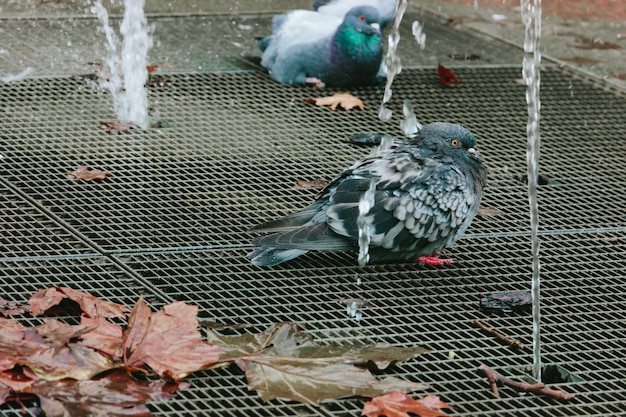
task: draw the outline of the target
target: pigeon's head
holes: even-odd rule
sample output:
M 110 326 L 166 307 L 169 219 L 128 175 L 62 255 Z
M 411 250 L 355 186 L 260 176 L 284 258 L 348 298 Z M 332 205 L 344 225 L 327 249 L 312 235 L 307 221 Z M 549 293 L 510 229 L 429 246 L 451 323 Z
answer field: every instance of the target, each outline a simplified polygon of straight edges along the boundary
M 480 161 L 479 155 L 475 148 L 476 142 L 475 136 L 467 129 L 459 125 L 450 123 L 437 122 L 425 125 L 419 133 L 419 137 L 424 147 L 440 152 L 444 155 L 455 157 L 468 158 L 476 161 Z
M 345 15 L 344 22 L 354 27 L 357 31 L 366 35 L 376 35 L 381 36 L 380 23 L 381 18 L 377 9 L 369 6 L 358 6 L 353 8 Z

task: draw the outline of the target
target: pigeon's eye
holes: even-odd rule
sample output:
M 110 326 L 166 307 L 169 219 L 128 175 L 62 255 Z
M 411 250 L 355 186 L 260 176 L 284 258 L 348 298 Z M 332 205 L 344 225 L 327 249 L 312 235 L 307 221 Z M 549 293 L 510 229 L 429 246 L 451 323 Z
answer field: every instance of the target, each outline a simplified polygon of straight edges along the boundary
M 454 147 L 460 147 L 461 145 L 461 144 L 460 140 L 456 139 L 451 139 L 450 144 Z
M 361 21 L 365 21 L 366 20 L 364 15 L 361 14 L 359 17 L 360 22 Z

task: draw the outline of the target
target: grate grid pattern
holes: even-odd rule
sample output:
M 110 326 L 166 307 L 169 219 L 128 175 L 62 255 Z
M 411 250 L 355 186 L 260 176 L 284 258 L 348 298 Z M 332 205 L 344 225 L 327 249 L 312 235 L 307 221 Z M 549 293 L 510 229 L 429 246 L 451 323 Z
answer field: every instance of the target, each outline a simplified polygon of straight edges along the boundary
M 362 111 L 332 111 L 304 103 L 305 98 L 330 92 L 275 84 L 243 55 L 253 51 L 253 37 L 268 29 L 270 16 L 224 18 L 216 16 L 157 18 L 164 47 L 154 59 L 171 64 L 165 85 L 150 90 L 151 111 L 164 127 L 117 136 L 101 131 L 99 121 L 112 118 L 110 96 L 94 89 L 79 58 L 66 59 L 66 65 L 42 71 L 53 76 L 0 86 L 0 94 L 0 284 L 3 298 L 22 302 L 38 288 L 65 284 L 129 306 L 142 294 L 155 309 L 175 299 L 199 305 L 201 317 L 265 327 L 279 321 L 295 321 L 321 341 L 332 342 L 381 342 L 428 347 L 432 351 L 388 373 L 432 385 L 431 391 L 453 406 L 454 416 L 601 416 L 624 415 L 625 335 L 626 180 L 625 101 L 623 95 L 550 65 L 542 70 L 542 184 L 539 188 L 542 242 L 543 361 L 563 365 L 583 380 L 559 386 L 577 397 L 567 405 L 505 389 L 497 400 L 474 370 L 480 362 L 512 376 L 531 364 L 531 351 L 516 352 L 486 336 L 470 322 L 475 317 L 529 345 L 532 323 L 528 315 L 486 316 L 478 311 L 479 297 L 492 292 L 527 289 L 531 270 L 526 184 L 525 90 L 520 82 L 519 51 L 497 42 L 486 42 L 446 25 L 442 19 L 424 14 L 425 26 L 435 53 L 420 51 L 405 42 L 400 47 L 407 66 L 394 84 L 393 119 L 385 124 L 376 118 L 382 88 L 372 87 L 351 90 L 368 106 Z M 380 131 L 397 134 L 403 99 L 411 100 L 422 123 L 438 120 L 462 123 L 479 136 L 478 148 L 491 172 L 483 204 L 500 213 L 476 219 L 465 237 L 446 254 L 456 261 L 450 267 L 434 268 L 413 264 L 357 266 L 354 254 L 314 253 L 273 269 L 256 268 L 246 260 L 253 225 L 299 208 L 310 202 L 316 192 L 293 187 L 298 179 L 328 178 L 370 151 L 344 143 L 355 132 Z M 326 403 L 320 408 L 280 401 L 265 403 L 246 389 L 242 372 L 233 366 L 192 375 L 192 386 L 173 401 L 149 404 L 158 416 L 358 416 L 364 400 L 350 399 Z M 34 40 L 51 34 L 47 41 L 28 47 L 24 37 L 9 38 L 11 51 L 49 49 L 53 54 L 68 37 L 79 46 L 78 33 L 93 29 L 94 20 L 73 21 L 72 32 L 63 23 L 25 20 Z M 457 89 L 440 86 L 433 65 L 453 53 L 479 53 L 483 59 L 452 67 L 462 83 Z M 113 176 L 98 184 L 67 180 L 66 172 L 82 164 L 111 171 Z M 372 302 L 360 324 L 348 318 L 341 300 L 364 297 Z M 228 35 L 213 44 L 215 57 L 206 58 L 207 40 L 193 25 L 212 33 L 224 29 Z M 235 38 L 231 25 L 246 25 L 251 37 Z M 16 410 L 1 409 L 0 416 L 18 415 Z M 8 34 L 17 21 L 3 20 Z M 404 22 L 423 17 L 413 10 Z M 232 42 L 241 42 L 234 54 Z

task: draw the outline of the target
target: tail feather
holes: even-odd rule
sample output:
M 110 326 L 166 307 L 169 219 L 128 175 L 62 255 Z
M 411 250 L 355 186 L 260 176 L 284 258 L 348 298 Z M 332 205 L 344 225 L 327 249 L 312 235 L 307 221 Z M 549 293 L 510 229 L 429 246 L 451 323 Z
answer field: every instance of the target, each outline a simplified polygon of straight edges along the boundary
M 259 266 L 274 266 L 293 259 L 309 251 L 306 250 L 296 249 L 265 248 L 259 248 L 248 254 L 247 256 L 251 261 L 252 264 Z

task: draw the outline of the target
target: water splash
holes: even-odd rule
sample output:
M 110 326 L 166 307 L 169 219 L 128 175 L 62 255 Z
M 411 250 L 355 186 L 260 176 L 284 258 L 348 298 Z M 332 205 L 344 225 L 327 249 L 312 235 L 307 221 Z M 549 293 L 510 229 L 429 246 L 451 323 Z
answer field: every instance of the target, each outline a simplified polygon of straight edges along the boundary
M 371 219 L 369 219 L 367 215 L 375 203 L 376 182 L 374 178 L 372 178 L 368 190 L 363 193 L 359 201 L 359 214 L 356 221 L 358 229 L 358 243 L 359 247 L 358 262 L 360 266 L 365 266 L 369 261 L 369 247 L 371 236 L 370 228 L 371 224 Z
M 403 105 L 403 110 L 404 120 L 401 121 L 401 127 L 405 136 L 409 137 L 413 137 L 421 130 L 422 126 L 418 121 L 413 109 L 412 103 L 407 99 L 405 99 Z
M 147 89 L 145 85 L 148 79 L 147 62 L 147 53 L 153 44 L 151 35 L 152 27 L 147 26 L 147 21 L 144 11 L 144 0 L 125 0 L 125 13 L 119 29 L 123 39 L 120 52 L 118 52 L 120 41 L 110 25 L 107 11 L 102 5 L 100 1 L 96 1 L 91 10 L 99 19 L 106 37 L 106 43 L 108 55 L 105 61 L 105 71 L 109 78 L 101 81 L 100 86 L 111 93 L 117 118 L 121 121 L 130 122 L 141 128 L 147 128 L 149 124 Z
M 538 170 L 540 139 L 540 71 L 541 55 L 540 51 L 541 19 L 541 0 L 520 0 L 522 20 L 525 26 L 525 31 L 523 67 L 522 73 L 524 81 L 527 86 L 526 97 L 528 108 L 527 136 L 528 138 L 527 161 L 528 190 L 530 210 L 532 257 L 532 273 L 531 290 L 533 302 L 532 310 L 533 322 L 533 375 L 537 381 L 541 382 L 540 301 L 540 270 L 539 251 L 540 245 L 538 233 L 539 217 L 537 194 Z
M 384 60 L 384 64 L 387 72 L 387 77 L 383 99 L 379 111 L 379 118 L 384 121 L 390 120 L 392 116 L 392 110 L 384 106 L 388 103 L 392 96 L 391 86 L 396 75 L 400 73 L 402 69 L 401 59 L 397 54 L 397 49 L 400 39 L 399 27 L 403 16 L 407 7 L 407 0 L 397 0 L 396 5 L 396 16 L 391 30 L 388 36 L 388 50 Z
M 423 27 L 419 21 L 414 21 L 412 24 L 412 32 L 414 36 L 416 41 L 422 50 L 425 48 L 426 44 L 426 35 L 423 31 Z

